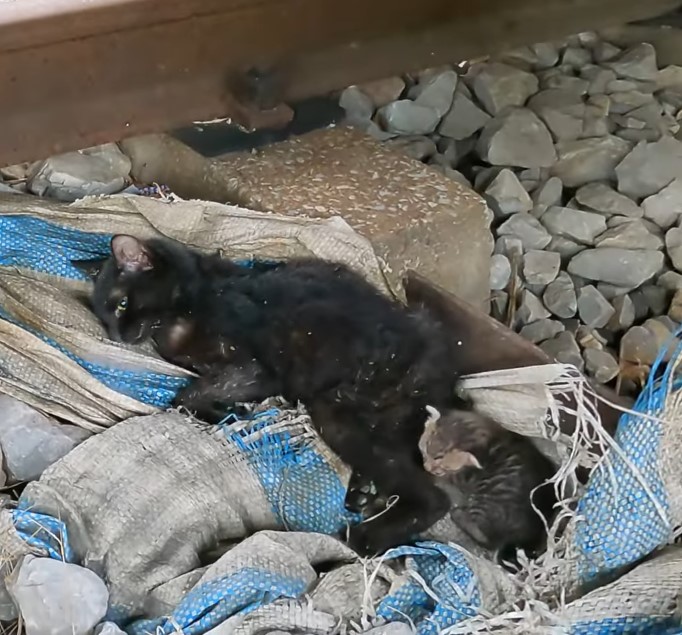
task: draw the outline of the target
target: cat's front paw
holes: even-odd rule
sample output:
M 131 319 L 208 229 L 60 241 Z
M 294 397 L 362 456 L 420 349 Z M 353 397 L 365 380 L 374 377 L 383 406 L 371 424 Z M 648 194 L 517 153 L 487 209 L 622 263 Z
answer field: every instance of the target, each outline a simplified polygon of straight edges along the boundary
M 349 511 L 367 516 L 372 515 L 370 511 L 375 505 L 377 496 L 377 492 L 373 483 L 363 477 L 358 472 L 353 472 L 350 479 L 344 502 L 345 508 Z
M 368 557 L 373 557 L 380 556 L 389 549 L 400 545 L 404 542 L 392 531 L 390 531 L 380 525 L 376 525 L 372 528 L 372 521 L 365 523 L 361 523 L 350 528 L 348 544 L 353 549 L 361 556 Z

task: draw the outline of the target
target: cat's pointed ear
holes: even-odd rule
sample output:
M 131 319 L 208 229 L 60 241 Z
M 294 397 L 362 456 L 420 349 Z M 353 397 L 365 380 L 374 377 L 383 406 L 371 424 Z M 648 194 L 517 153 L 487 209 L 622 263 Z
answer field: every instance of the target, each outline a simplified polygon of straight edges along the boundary
M 473 467 L 477 469 L 482 469 L 481 465 L 477 458 L 470 452 L 462 452 L 463 456 L 462 458 L 463 462 L 463 466 L 469 466 Z
M 458 449 L 454 449 L 447 454 L 442 460 L 444 467 L 451 472 L 456 472 L 466 467 L 473 467 L 477 469 L 483 469 L 477 458 L 472 453 Z
M 96 280 L 108 258 L 96 258 L 98 259 L 80 260 L 71 260 L 71 264 L 80 271 L 92 279 Z
M 139 240 L 132 236 L 120 234 L 113 237 L 111 243 L 111 250 L 117 265 L 121 270 L 131 273 L 138 273 L 143 271 L 147 271 L 153 268 L 153 264 L 151 254 L 148 248 Z

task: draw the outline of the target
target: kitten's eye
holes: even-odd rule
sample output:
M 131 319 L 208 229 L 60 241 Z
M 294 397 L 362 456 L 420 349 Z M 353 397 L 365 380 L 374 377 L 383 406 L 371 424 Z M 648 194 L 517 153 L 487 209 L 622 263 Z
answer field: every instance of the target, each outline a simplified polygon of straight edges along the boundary
M 115 310 L 115 313 L 116 317 L 120 317 L 125 311 L 127 309 L 128 303 L 128 299 L 127 297 L 123 297 L 119 302 Z

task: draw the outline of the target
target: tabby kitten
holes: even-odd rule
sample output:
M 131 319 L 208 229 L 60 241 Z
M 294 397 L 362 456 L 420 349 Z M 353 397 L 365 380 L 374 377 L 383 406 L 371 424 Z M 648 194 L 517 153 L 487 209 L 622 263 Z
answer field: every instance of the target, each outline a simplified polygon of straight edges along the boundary
M 449 494 L 452 504 L 450 514 L 455 523 L 481 545 L 510 557 L 519 548 L 532 555 L 541 548 L 545 537 L 545 522 L 550 520 L 556 499 L 553 486 L 549 484 L 542 486 L 556 471 L 552 462 L 543 455 L 528 438 L 508 430 L 489 418 L 470 410 L 449 410 L 438 419 L 429 421 L 419 442 L 419 448 L 427 471 L 437 477 L 440 485 Z M 531 498 L 541 515 L 534 510 L 531 504 Z

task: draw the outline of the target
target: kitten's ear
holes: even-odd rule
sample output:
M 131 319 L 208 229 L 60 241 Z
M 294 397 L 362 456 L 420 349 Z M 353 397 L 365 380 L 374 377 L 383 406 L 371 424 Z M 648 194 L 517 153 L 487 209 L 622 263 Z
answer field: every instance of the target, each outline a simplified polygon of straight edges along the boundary
M 456 449 L 451 451 L 444 457 L 442 461 L 447 470 L 452 472 L 456 472 L 466 467 L 473 467 L 477 469 L 483 469 L 477 458 L 469 452 Z
M 71 260 L 72 265 L 92 279 L 96 280 L 108 258 L 97 258 L 99 259 L 81 260 Z
M 477 458 L 470 452 L 463 452 L 463 466 L 469 466 L 473 467 L 477 469 L 482 469 L 481 465 Z
M 148 248 L 139 240 L 132 236 L 122 234 L 113 236 L 111 243 L 111 250 L 118 267 L 125 272 L 136 273 L 149 270 L 153 268 L 153 264 L 151 254 Z

